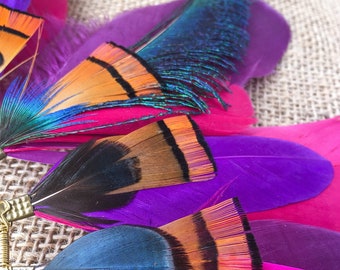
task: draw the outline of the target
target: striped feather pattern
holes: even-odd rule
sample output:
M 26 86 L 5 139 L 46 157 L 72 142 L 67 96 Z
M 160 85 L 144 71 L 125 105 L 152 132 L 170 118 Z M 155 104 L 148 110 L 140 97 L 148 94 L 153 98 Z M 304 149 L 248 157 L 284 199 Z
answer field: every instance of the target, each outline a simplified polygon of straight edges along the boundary
M 60 110 L 79 104 L 87 106 L 95 106 L 99 104 L 112 103 L 116 101 L 122 101 L 133 98 L 140 97 L 147 95 L 161 95 L 160 84 L 143 61 L 136 55 L 122 47 L 110 42 L 101 45 L 86 59 L 64 77 L 56 84 L 50 88 L 46 96 L 50 98 L 45 110 L 55 111 Z
M 253 236 L 250 232 L 250 227 L 246 217 L 237 199 L 233 198 L 222 202 L 214 206 L 205 209 L 191 216 L 188 216 L 163 226 L 159 229 L 176 238 L 177 246 L 173 248 L 173 255 L 179 266 L 178 270 L 186 261 L 187 267 L 182 269 L 193 269 L 197 270 L 216 269 L 262 269 L 261 259 Z
M 85 143 L 72 152 L 42 181 L 31 192 L 32 203 L 37 213 L 41 212 L 45 215 L 55 216 L 59 221 L 63 219 L 68 223 L 77 224 L 81 227 L 96 227 L 97 223 L 102 224 L 99 219 L 86 215 L 92 212 L 105 211 L 126 205 L 134 198 L 134 194 L 140 190 L 175 185 L 195 181 L 203 181 L 211 179 L 215 176 L 215 166 L 211 154 L 196 125 L 188 116 L 178 116 L 151 124 L 118 139 L 110 137 Z M 103 223 L 115 223 L 116 221 L 108 220 Z

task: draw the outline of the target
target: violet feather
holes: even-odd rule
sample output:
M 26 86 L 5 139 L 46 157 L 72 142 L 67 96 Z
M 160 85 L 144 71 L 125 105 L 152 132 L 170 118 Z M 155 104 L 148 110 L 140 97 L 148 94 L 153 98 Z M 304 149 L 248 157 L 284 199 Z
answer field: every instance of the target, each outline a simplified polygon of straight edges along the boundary
M 28 7 L 30 4 L 31 0 L 0 0 L 0 4 L 2 4 L 13 9 L 16 9 L 22 11 L 26 11 Z
M 340 233 L 318 227 L 299 224 L 276 220 L 263 220 L 261 221 L 251 221 L 252 230 L 264 261 L 275 263 L 288 265 L 294 267 L 311 270 L 334 270 L 339 269 L 340 261 L 339 251 L 340 249 Z

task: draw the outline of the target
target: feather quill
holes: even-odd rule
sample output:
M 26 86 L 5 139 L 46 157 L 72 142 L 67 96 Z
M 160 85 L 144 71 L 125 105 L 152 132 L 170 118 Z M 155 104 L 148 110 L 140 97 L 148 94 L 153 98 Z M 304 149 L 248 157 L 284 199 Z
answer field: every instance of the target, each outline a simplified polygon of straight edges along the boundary
M 98 231 L 85 236 L 73 243 L 58 255 L 45 269 L 93 269 L 97 268 L 114 269 L 221 269 L 262 269 L 261 259 L 246 219 L 237 199 L 231 199 L 212 207 L 203 210 L 193 215 L 182 218 L 159 228 L 132 226 L 125 225 Z

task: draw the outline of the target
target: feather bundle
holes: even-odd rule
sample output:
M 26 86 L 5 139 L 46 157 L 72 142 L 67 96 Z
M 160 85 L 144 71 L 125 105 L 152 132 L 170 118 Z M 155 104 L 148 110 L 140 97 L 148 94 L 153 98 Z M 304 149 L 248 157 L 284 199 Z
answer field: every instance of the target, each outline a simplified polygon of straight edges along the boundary
M 238 1 L 230 0 L 208 1 L 196 0 L 188 2 L 181 8 L 164 24 L 157 26 L 153 32 L 145 37 L 142 41 L 127 49 L 112 42 L 104 43 L 97 48 L 84 60 L 55 84 L 47 87 L 34 85 L 25 90 L 26 80 L 22 83 L 18 83 L 18 79 L 14 80 L 5 95 L 2 107 L 6 107 L 10 99 L 13 107 L 19 108 L 13 112 L 10 108 L 3 108 L 1 126 L 7 129 L 6 134 L 0 136 L 0 147 L 4 148 L 28 140 L 57 136 L 62 134 L 52 131 L 72 125 L 76 126 L 77 132 L 81 130 L 81 124 L 90 122 L 92 130 L 96 125 L 94 118 L 89 121 L 79 120 L 79 114 L 101 108 L 126 107 L 137 105 L 164 109 L 163 114 L 173 113 L 173 107 L 184 106 L 175 110 L 179 113 L 188 112 L 207 112 L 207 105 L 200 96 L 217 98 L 221 103 L 225 104 L 217 93 L 226 88 L 218 82 L 225 79 L 229 71 L 235 71 L 234 61 L 239 60 L 244 52 L 248 38 L 246 27 L 248 19 L 249 4 L 247 0 Z M 31 109 L 35 104 L 31 97 L 38 97 L 40 103 L 38 107 Z M 181 66 L 184 62 L 188 62 L 186 66 Z M 20 96 L 12 94 L 20 92 Z M 64 131 L 62 136 L 70 132 Z M 26 113 L 26 107 L 31 111 Z M 180 45 L 179 39 L 183 40 Z
M 119 224 L 133 224 L 159 226 L 221 201 L 237 195 L 243 200 L 247 212 L 269 209 L 297 201 L 304 200 L 317 195 L 329 184 L 333 176 L 333 168 L 329 162 L 317 154 L 299 145 L 279 140 L 244 136 L 214 137 L 206 137 L 206 141 L 200 136 L 195 124 L 185 116 L 179 116 L 151 124 L 120 138 L 111 137 L 85 143 L 72 152 L 37 185 L 30 194 L 36 215 L 45 217 L 89 230 L 108 227 Z M 193 183 L 177 186 L 173 186 L 188 181 Z M 169 145 L 178 145 L 170 150 Z M 215 166 L 218 172 L 214 178 Z M 305 190 L 305 185 L 309 185 L 309 189 Z M 209 179 L 213 180 L 200 182 Z
M 261 259 L 246 218 L 237 199 L 230 199 L 215 206 L 211 207 L 158 228 L 133 226 L 125 225 L 99 231 L 90 234 L 76 241 L 59 254 L 45 269 L 92 269 L 96 268 L 115 269 L 222 269 L 262 269 Z
M 223 134 L 240 131 L 250 124 L 255 123 L 251 101 L 243 89 L 236 85 L 229 85 L 223 81 L 233 75 L 232 70 L 237 69 L 248 78 L 253 75 L 247 71 L 247 67 L 253 71 L 258 70 L 254 59 L 261 59 L 261 66 L 269 68 L 257 72 L 256 77 L 268 73 L 282 55 L 289 39 L 289 29 L 285 21 L 277 13 L 262 2 L 256 2 L 220 0 L 213 2 L 199 1 L 177 2 L 155 7 L 150 7 L 121 15 L 117 19 L 95 32 L 77 24 L 68 25 L 61 34 L 66 34 L 64 38 L 59 35 L 51 46 L 39 53 L 36 67 L 32 75 L 32 83 L 28 89 L 22 89 L 24 84 L 18 78 L 14 79 L 5 97 L 17 110 L 13 112 L 5 108 L 3 112 L 9 114 L 3 117 L 1 125 L 7 129 L 1 137 L 3 151 L 12 156 L 41 161 L 46 154 L 28 151 L 58 149 L 58 144 L 49 145 L 49 140 L 45 145 L 38 144 L 21 147 L 20 143 L 49 138 L 54 142 L 63 142 L 64 139 L 59 137 L 76 133 L 107 136 L 114 134 L 125 134 L 152 121 L 161 119 L 172 114 L 196 112 L 203 108 L 211 112 L 203 117 L 194 117 L 205 134 Z M 119 78 L 117 83 L 108 83 L 109 72 L 108 67 L 97 65 L 101 61 L 92 62 L 96 57 L 90 53 L 98 50 L 110 57 L 112 50 L 125 54 L 130 63 L 136 63 L 137 70 L 146 81 L 138 84 L 142 91 L 133 92 L 136 80 L 128 73 L 125 81 Z M 264 15 L 271 20 L 271 24 L 280 34 L 276 39 L 282 48 L 273 47 L 271 51 L 275 52 L 268 58 L 259 50 L 258 41 L 267 39 L 266 35 L 267 31 L 259 31 L 258 23 Z M 114 100 L 100 96 L 98 108 L 90 91 L 86 90 L 89 85 L 94 85 L 93 90 L 103 89 L 109 85 L 118 87 L 118 93 L 110 95 Z M 98 88 L 98 84 L 93 84 L 87 75 L 83 76 L 78 72 L 91 62 L 96 70 L 102 68 L 101 76 L 97 76 L 100 83 L 106 82 L 104 88 Z M 192 60 L 191 50 L 197 57 L 197 64 L 180 68 L 176 61 Z M 174 66 L 158 66 L 157 57 L 167 57 L 168 51 Z M 48 78 L 59 78 L 62 74 L 66 76 L 51 87 L 40 86 Z M 131 49 L 125 49 L 121 46 L 109 46 L 101 43 L 110 39 L 122 43 Z M 149 45 L 155 47 L 164 42 L 167 41 L 167 48 L 154 50 L 155 56 L 147 49 Z M 42 101 L 36 110 L 31 102 L 34 95 Z M 23 91 L 22 101 L 12 97 L 11 93 L 19 91 Z M 174 72 L 187 80 L 187 85 L 177 78 L 168 75 Z M 217 15 L 208 20 L 203 16 L 193 16 L 204 13 Z M 250 26 L 247 22 L 249 8 L 252 13 Z M 126 86 L 131 91 L 126 94 L 119 92 Z M 154 28 L 155 39 L 146 33 Z M 252 38 L 249 47 L 245 50 L 249 34 Z M 227 111 L 220 104 L 227 103 L 231 105 Z M 245 53 L 245 62 L 242 66 L 239 61 Z M 232 95 L 218 89 L 228 89 L 232 90 Z M 182 35 L 183 47 L 177 44 Z M 189 97 L 183 94 L 184 89 L 188 90 Z M 145 27 L 139 28 L 141 18 Z M 188 72 L 193 68 L 201 73 Z M 89 136 L 79 137 L 80 142 Z M 25 76 L 26 68 L 20 72 Z M 144 36 L 143 42 L 136 42 Z M 173 94 L 174 99 L 169 97 L 168 93 Z M 104 52 L 99 48 L 109 48 Z M 85 92 L 90 94 L 86 100 Z M 38 6 L 33 0 L 32 6 Z M 182 106 L 184 100 L 188 106 Z M 110 107 L 104 110 L 99 107 Z M 219 8 L 219 4 L 223 5 L 223 9 Z M 218 39 L 213 38 L 219 33 Z M 142 43 L 147 45 L 139 48 Z M 48 83 L 57 81 L 52 79 Z M 71 85 L 77 88 L 70 89 Z M 170 16 L 168 20 L 163 19 Z M 219 97 L 214 99 L 208 97 Z M 84 62 L 78 65 L 85 58 Z
M 136 191 L 185 183 L 205 181 L 213 178 L 215 174 L 215 165 L 209 149 L 206 144 L 195 123 L 186 116 L 178 116 L 151 124 L 116 140 L 110 137 L 83 144 L 70 154 L 34 188 L 30 194 L 31 202 L 36 214 L 42 216 L 52 215 L 59 220 L 89 229 L 98 228 L 97 223 L 103 222 L 108 225 L 116 224 L 115 220 L 96 218 L 92 218 L 87 213 L 95 212 L 108 209 L 117 208 L 129 203 L 135 197 Z

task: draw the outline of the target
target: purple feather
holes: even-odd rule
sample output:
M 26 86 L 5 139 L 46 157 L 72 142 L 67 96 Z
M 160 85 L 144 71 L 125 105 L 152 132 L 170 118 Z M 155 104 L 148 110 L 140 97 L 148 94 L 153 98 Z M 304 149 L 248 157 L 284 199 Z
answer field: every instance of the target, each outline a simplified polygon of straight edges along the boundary
M 261 221 L 251 221 L 252 232 L 255 236 L 256 241 L 259 248 L 261 256 L 264 261 L 292 266 L 304 269 L 313 270 L 326 270 L 339 269 L 340 263 L 340 258 L 339 254 L 340 248 L 340 233 L 317 227 L 299 224 L 276 220 L 263 220 Z
M 291 35 L 289 27 L 282 15 L 277 12 L 265 3 L 261 1 L 254 1 L 251 6 L 250 15 L 251 13 L 248 30 L 250 35 L 250 42 L 246 53 L 242 62 L 237 67 L 238 72 L 232 76 L 231 82 L 240 85 L 245 85 L 248 80 L 255 77 L 262 77 L 272 73 L 275 67 L 282 57 L 287 48 Z
M 270 209 L 310 198 L 317 195 L 328 186 L 333 177 L 333 169 L 331 163 L 309 149 L 297 144 L 275 139 L 269 139 L 260 137 L 242 136 L 205 137 L 215 159 L 217 167 L 217 175 L 213 180 L 199 183 L 192 183 L 164 188 L 146 190 L 138 192 L 131 203 L 120 208 L 89 213 L 87 215 L 92 217 L 118 221 L 117 224 L 135 224 L 153 226 L 160 226 L 169 222 L 187 215 L 231 197 L 239 197 L 246 212 L 258 211 Z M 95 226 L 102 227 L 109 227 L 113 225 L 99 223 Z
M 30 4 L 31 0 L 0 0 L 0 4 L 6 5 L 6 6 L 11 8 L 14 9 L 20 10 L 25 12 Z

